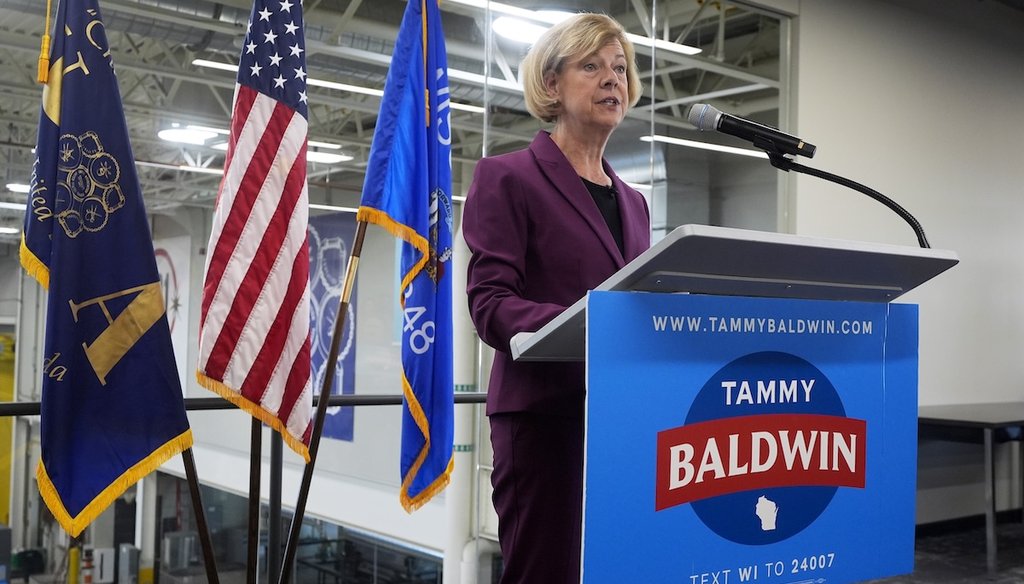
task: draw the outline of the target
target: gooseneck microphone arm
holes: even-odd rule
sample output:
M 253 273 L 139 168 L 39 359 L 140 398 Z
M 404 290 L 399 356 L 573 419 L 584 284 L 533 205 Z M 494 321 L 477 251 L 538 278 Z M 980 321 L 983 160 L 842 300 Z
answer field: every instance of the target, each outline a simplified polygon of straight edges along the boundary
M 771 164 L 780 170 L 797 172 L 824 179 L 860 192 L 880 202 L 891 209 L 907 222 L 914 231 L 922 248 L 930 248 L 922 227 L 916 218 L 904 208 L 888 197 L 866 186 L 840 176 L 796 163 L 785 155 L 813 157 L 816 147 L 800 139 L 765 125 L 725 113 L 707 104 L 694 104 L 688 112 L 688 121 L 701 131 L 714 130 L 750 141 L 753 145 L 767 153 Z
M 834 174 L 800 164 L 776 152 L 768 152 L 769 160 L 772 165 L 781 170 L 798 172 L 826 180 L 860 192 L 876 200 L 889 208 L 906 221 L 913 230 L 921 248 L 931 248 L 920 222 L 908 211 L 889 197 L 864 185 Z

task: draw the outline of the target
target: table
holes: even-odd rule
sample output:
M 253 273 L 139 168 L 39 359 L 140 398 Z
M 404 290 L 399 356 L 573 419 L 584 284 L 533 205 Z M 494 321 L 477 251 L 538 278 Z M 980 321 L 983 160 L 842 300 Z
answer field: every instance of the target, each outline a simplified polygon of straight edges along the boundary
M 997 570 L 996 515 L 995 450 L 998 443 L 1012 440 L 1021 441 L 1024 428 L 1024 402 L 1006 402 L 1001 403 L 919 406 L 919 437 L 966 442 L 980 442 L 984 444 L 986 502 L 985 511 L 986 543 L 986 555 L 988 574 L 994 574 Z M 1020 451 L 1022 472 L 1024 470 L 1024 442 Z

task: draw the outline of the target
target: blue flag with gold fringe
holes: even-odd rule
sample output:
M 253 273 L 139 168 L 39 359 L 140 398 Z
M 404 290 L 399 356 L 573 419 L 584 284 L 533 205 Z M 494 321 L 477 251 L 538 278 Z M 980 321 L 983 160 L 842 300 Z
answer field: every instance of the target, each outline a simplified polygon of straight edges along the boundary
M 451 267 L 452 237 L 450 103 L 444 38 L 436 0 L 415 0 L 408 2 L 393 53 L 371 148 L 358 220 L 378 224 L 403 241 L 400 258 L 401 288 L 399 295 L 403 315 L 402 376 L 404 399 L 400 465 L 402 479 L 401 502 L 407 511 L 416 510 L 447 485 L 452 470 L 454 391 L 452 355 Z
M 56 17 L 52 48 L 45 87 L 20 256 L 22 266 L 48 290 L 42 379 L 41 458 L 36 473 L 41 497 L 61 526 L 75 537 L 131 485 L 192 443 L 170 337 L 155 256 L 107 40 L 96 0 L 61 0 Z

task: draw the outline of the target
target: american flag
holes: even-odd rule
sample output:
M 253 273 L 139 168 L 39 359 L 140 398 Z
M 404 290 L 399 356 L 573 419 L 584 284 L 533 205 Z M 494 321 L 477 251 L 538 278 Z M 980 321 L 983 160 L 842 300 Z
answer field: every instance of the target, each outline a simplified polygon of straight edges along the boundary
M 312 428 L 309 284 L 309 255 L 307 242 L 308 202 L 306 163 L 308 125 L 303 25 L 300 0 L 255 0 L 239 63 L 228 150 L 208 248 L 202 303 L 198 382 L 280 432 L 287 444 L 308 462 L 308 446 Z

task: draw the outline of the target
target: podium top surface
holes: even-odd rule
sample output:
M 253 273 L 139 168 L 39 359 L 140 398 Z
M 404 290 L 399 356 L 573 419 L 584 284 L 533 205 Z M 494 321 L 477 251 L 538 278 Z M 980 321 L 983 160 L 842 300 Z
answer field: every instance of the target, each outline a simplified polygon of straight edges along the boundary
M 959 260 L 954 251 L 746 230 L 693 224 L 679 227 L 594 289 L 601 291 L 641 291 L 667 293 L 681 292 L 722 295 L 878 302 L 889 302 L 954 266 Z M 515 360 L 549 361 L 584 360 L 586 297 L 583 297 L 535 333 L 518 333 L 511 341 L 512 356 Z

